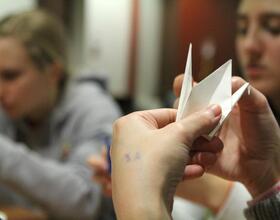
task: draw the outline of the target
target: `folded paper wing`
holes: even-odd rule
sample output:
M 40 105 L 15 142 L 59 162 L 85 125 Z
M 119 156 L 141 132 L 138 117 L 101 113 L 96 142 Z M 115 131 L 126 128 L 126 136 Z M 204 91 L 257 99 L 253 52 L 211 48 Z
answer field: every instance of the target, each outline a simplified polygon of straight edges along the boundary
M 185 73 L 184 77 L 181 91 L 180 96 L 178 110 L 177 114 L 176 121 L 182 118 L 183 112 L 187 103 L 187 101 L 192 90 L 192 80 L 193 82 L 192 73 L 192 53 L 191 55 L 192 49 L 192 45 L 190 44 L 187 60 L 185 69 Z
M 223 65 L 199 83 L 192 88 L 192 69 L 191 64 L 192 60 L 191 53 L 192 49 L 192 45 L 190 45 L 186 66 L 184 78 L 181 91 L 179 103 L 177 116 L 176 120 L 179 120 L 193 113 L 201 110 L 213 104 L 217 104 L 221 106 L 222 110 L 222 117 L 219 123 L 215 129 L 206 136 L 207 139 L 212 139 L 217 132 L 220 128 L 225 120 L 232 110 L 233 107 L 236 103 L 241 97 L 246 90 L 249 84 L 247 83 L 240 88 L 232 95 L 231 83 L 232 73 L 232 61 L 230 60 Z

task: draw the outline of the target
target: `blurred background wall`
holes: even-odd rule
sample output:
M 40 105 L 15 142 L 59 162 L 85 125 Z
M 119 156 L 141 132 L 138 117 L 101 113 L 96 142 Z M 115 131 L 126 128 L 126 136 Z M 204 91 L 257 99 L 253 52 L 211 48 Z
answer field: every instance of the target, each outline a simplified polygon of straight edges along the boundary
M 15 2 L 11 1 L 4 0 L 0 0 L 0 19 L 1 19 L 7 15 L 14 12 L 18 12 L 27 10 L 33 8 L 37 7 L 37 1 L 35 0 L 20 0 L 16 1 L 16 5 Z
M 69 52 L 71 68 L 73 74 L 89 73 L 98 75 L 108 80 L 109 90 L 123 107 L 125 112 L 135 109 L 145 109 L 171 105 L 173 100 L 172 91 L 172 83 L 175 76 L 183 72 L 189 43 L 193 42 L 193 70 L 195 79 L 200 80 L 229 59 L 233 59 L 234 65 L 234 72 L 238 71 L 234 50 L 235 23 L 234 23 L 237 1 L 227 0 L 198 0 L 194 1 L 188 0 L 17 0 L 16 2 L 8 0 L 0 0 L 0 18 L 10 13 L 40 7 L 44 8 L 57 15 L 64 23 L 67 29 L 70 41 L 70 48 Z

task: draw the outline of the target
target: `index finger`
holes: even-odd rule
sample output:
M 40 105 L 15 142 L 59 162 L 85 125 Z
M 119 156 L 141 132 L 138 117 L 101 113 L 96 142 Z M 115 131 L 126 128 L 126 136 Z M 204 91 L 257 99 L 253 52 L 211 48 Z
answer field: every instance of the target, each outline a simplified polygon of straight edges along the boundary
M 269 109 L 269 105 L 267 100 L 265 96 L 259 91 L 251 86 L 250 85 L 249 91 L 244 93 L 238 103 L 241 110 L 244 110 L 250 112 L 265 112 Z M 232 80 L 232 88 L 233 92 L 234 92 L 247 82 L 246 81 L 240 77 L 233 77 Z
M 181 74 L 175 77 L 177 78 L 174 79 L 173 86 L 173 91 L 176 97 L 179 97 L 180 95 L 180 93 L 182 86 L 184 75 L 185 74 Z
M 179 74 L 181 75 L 177 75 L 174 80 L 173 83 L 173 91 L 176 97 L 179 97 L 180 95 L 180 94 L 182 87 L 184 76 L 184 74 Z M 194 80 L 192 83 L 193 87 L 196 83 L 197 84 Z

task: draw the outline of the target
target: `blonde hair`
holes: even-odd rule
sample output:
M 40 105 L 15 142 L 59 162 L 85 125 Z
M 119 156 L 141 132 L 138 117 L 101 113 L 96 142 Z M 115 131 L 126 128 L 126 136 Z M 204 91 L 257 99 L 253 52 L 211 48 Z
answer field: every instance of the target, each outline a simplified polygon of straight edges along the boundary
M 8 16 L 1 21 L 0 22 L 0 37 L 13 37 L 17 39 L 22 42 L 26 49 L 28 54 L 31 58 L 34 64 L 41 70 L 45 69 L 49 65 L 53 63 L 60 63 L 63 67 L 63 74 L 62 85 L 66 81 L 68 73 L 67 62 L 67 42 L 64 28 L 62 24 L 54 16 L 49 14 L 45 11 L 41 10 L 34 10 L 30 11 Z

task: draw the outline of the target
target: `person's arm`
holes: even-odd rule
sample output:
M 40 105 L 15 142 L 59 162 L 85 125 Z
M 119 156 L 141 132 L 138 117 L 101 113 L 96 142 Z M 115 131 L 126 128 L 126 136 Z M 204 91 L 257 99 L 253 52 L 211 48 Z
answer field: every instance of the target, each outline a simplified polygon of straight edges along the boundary
M 177 188 L 176 195 L 183 198 L 188 200 L 199 204 L 211 209 L 212 213 L 217 214 L 223 206 L 230 192 L 232 184 L 231 182 L 210 174 L 203 174 L 205 175 L 197 179 L 192 180 L 188 180 L 180 183 Z
M 55 216 L 63 218 L 76 219 L 79 217 L 85 219 L 90 219 L 96 213 L 100 203 L 100 191 L 98 187 L 91 183 L 91 172 L 85 167 L 80 164 L 62 163 L 49 159 L 43 157 L 31 151 L 24 146 L 16 143 L 0 135 L 0 177 L 2 182 L 23 194 L 41 206 Z M 82 148 L 89 148 L 85 146 L 79 146 Z
M 199 204 L 210 209 L 213 214 L 216 220 L 228 220 L 233 219 L 244 220 L 245 218 L 243 211 L 247 206 L 247 201 L 252 198 L 247 190 L 241 183 L 228 181 L 213 175 L 204 174 L 204 176 L 198 179 L 191 180 L 185 181 L 179 184 L 177 190 L 176 195 L 188 200 Z

